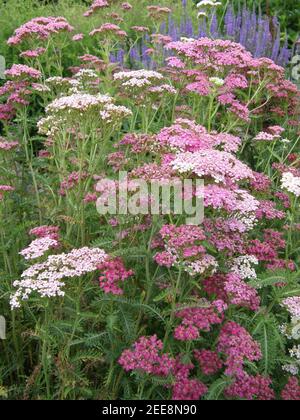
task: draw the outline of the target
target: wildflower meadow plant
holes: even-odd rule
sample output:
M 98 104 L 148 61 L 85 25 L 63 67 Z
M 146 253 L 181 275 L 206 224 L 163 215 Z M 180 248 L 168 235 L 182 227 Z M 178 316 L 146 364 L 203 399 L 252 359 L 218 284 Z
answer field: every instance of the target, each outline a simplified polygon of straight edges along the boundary
M 250 15 L 245 8 L 236 16 L 230 8 L 224 9 L 224 24 L 229 37 L 219 37 L 223 29 L 215 23 L 223 6 L 223 1 L 179 2 L 163 1 L 158 5 L 142 1 L 96 0 L 76 7 L 79 19 L 53 13 L 43 17 L 35 17 L 10 31 L 6 44 L 17 61 L 7 66 L 0 88 L 0 314 L 6 318 L 6 340 L 1 343 L 0 390 L 13 399 L 182 400 L 300 400 L 300 332 L 299 239 L 300 154 L 299 89 L 288 79 L 284 67 L 288 53 L 280 48 L 278 26 L 274 41 L 258 30 L 257 36 L 269 38 L 259 45 L 254 28 L 267 28 L 263 16 Z M 181 9 L 199 14 L 197 21 L 210 28 L 205 34 L 194 33 L 194 22 L 181 24 L 184 37 L 179 36 L 175 23 Z M 249 48 L 248 41 L 262 47 L 260 51 Z

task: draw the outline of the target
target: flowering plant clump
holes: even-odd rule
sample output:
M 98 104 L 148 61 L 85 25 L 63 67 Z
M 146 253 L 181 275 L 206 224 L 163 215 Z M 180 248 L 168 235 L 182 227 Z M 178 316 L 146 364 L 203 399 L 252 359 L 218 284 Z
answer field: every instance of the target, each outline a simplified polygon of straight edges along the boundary
M 299 208 L 300 186 L 300 95 L 298 87 L 289 80 L 289 68 L 280 67 L 288 61 L 289 53 L 276 18 L 243 8 L 236 11 L 233 4 L 213 0 L 175 2 L 166 0 L 157 5 L 142 1 L 98 0 L 62 7 L 64 0 L 53 6 L 44 5 L 27 19 L 16 20 L 8 1 L 11 18 L 4 33 L 9 37 L 3 44 L 8 64 L 0 83 L 0 311 L 7 319 L 7 336 L 0 355 L 0 397 L 4 388 L 13 399 L 194 400 L 300 400 L 300 259 L 300 231 Z

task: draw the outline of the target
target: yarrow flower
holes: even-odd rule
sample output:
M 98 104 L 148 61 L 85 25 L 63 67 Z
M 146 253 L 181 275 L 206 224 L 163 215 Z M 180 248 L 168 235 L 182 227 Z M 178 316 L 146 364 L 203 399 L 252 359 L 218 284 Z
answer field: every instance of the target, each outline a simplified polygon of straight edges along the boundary
M 294 317 L 300 320 L 300 297 L 298 296 L 294 296 L 296 297 L 291 297 L 287 298 L 282 301 L 282 306 L 286 308 L 288 310 L 292 317 Z
M 231 271 L 236 274 L 242 279 L 249 279 L 247 280 L 256 279 L 257 275 L 255 271 L 252 266 L 258 264 L 258 259 L 253 255 L 244 255 L 235 258 L 231 267 Z
M 4 196 L 4 193 L 11 192 L 15 190 L 15 188 L 11 186 L 7 185 L 0 185 L 0 201 L 2 201 Z
M 100 35 L 111 36 L 119 38 L 123 38 L 127 36 L 127 33 L 121 29 L 118 25 L 111 23 L 104 23 L 98 28 L 97 28 L 90 32 L 90 36 Z
M 20 53 L 20 57 L 31 58 L 36 58 L 43 54 L 46 50 L 45 48 L 40 47 L 33 50 L 27 50 Z
M 294 400 L 295 401 L 300 401 L 300 387 L 298 379 L 295 377 L 290 377 L 288 381 L 281 394 L 283 400 L 290 401 Z
M 169 127 L 163 128 L 156 136 L 155 146 L 165 148 L 169 148 L 171 152 L 194 152 L 209 149 L 219 148 L 224 151 L 233 153 L 237 152 L 241 142 L 240 138 L 226 133 L 218 133 L 214 132 L 208 133 L 205 127 L 197 124 L 192 120 L 181 118 L 175 120 L 174 124 Z
M 262 356 L 259 344 L 253 340 L 249 333 L 241 326 L 235 322 L 229 321 L 222 327 L 218 342 L 218 351 L 226 356 L 225 366 L 227 366 L 225 373 L 229 375 L 239 376 L 243 375 L 243 368 L 245 360 L 252 361 L 260 360 Z
M 288 191 L 293 194 L 297 197 L 300 197 L 300 177 L 292 175 L 294 174 L 290 172 L 285 172 L 282 177 L 281 186 Z
M 38 17 L 31 20 L 15 30 L 14 35 L 7 40 L 8 45 L 16 45 L 20 44 L 25 40 L 29 38 L 35 38 L 41 40 L 45 40 L 51 36 L 63 31 L 72 32 L 74 28 L 70 26 L 66 19 L 62 17 Z
M 15 149 L 19 146 L 19 142 L 17 141 L 9 141 L 1 137 L 0 138 L 0 150 L 9 151 Z
M 174 364 L 173 373 L 175 379 L 175 383 L 172 388 L 172 400 L 193 400 L 191 401 L 199 400 L 203 395 L 207 393 L 208 389 L 206 385 L 198 379 L 190 378 L 190 372 L 195 366 L 191 363 L 186 364 L 182 362 L 180 355 L 176 359 Z
M 205 375 L 212 375 L 216 373 L 222 368 L 223 364 L 222 360 L 221 360 L 216 352 L 208 350 L 195 350 L 194 353 L 195 359 L 198 361 L 202 371 Z
M 39 226 L 32 229 L 29 232 L 30 235 L 35 236 L 38 238 L 42 238 L 49 237 L 53 239 L 58 240 L 59 238 L 59 227 L 55 226 L 49 226 L 45 225 L 43 226 Z
M 204 7 L 202 8 L 209 7 L 207 8 L 213 7 L 217 7 L 222 5 L 222 3 L 218 1 L 214 0 L 201 0 L 201 1 L 197 3 L 196 7 L 199 8 Z
M 119 360 L 119 363 L 125 371 L 137 370 L 149 374 L 160 376 L 166 376 L 170 374 L 174 365 L 174 361 L 168 353 L 162 353 L 163 347 L 162 341 L 158 339 L 156 335 L 149 337 L 140 337 L 138 341 L 133 345 L 133 349 L 124 350 Z
M 259 310 L 260 302 L 260 298 L 257 293 L 256 289 L 250 286 L 241 279 L 238 275 L 229 273 L 226 277 L 224 285 L 224 290 L 227 293 L 230 303 L 238 306 L 245 307 L 255 311 Z
M 199 307 L 187 308 L 176 312 L 176 317 L 182 319 L 181 324 L 175 328 L 174 336 L 177 340 L 184 341 L 189 341 L 197 339 L 201 336 L 200 335 L 199 330 L 209 332 L 212 325 L 217 324 L 221 324 L 223 320 L 223 316 L 216 307 L 207 303 L 208 307 L 198 308 Z
M 30 260 L 42 257 L 46 252 L 52 249 L 58 248 L 59 246 L 59 242 L 55 239 L 48 237 L 43 237 L 35 240 L 31 242 L 29 246 L 21 251 L 19 254 L 23 256 L 26 260 Z
M 25 78 L 39 79 L 41 77 L 41 73 L 40 71 L 26 65 L 18 64 L 14 64 L 10 69 L 5 71 L 5 75 L 13 79 L 20 78 L 24 79 Z
M 90 7 L 84 14 L 85 17 L 89 17 L 90 16 L 97 11 L 103 9 L 101 8 L 106 8 L 110 6 L 109 2 L 106 0 L 94 0 L 91 6 Z
M 252 376 L 244 373 L 236 379 L 230 386 L 226 388 L 225 393 L 228 397 L 240 398 L 247 400 L 275 400 L 275 393 L 270 387 L 272 383 L 271 378 L 260 375 Z
M 98 265 L 107 258 L 107 254 L 102 249 L 85 247 L 80 249 L 75 249 L 68 253 L 64 253 L 57 255 L 50 255 L 45 262 L 36 264 L 30 267 L 22 273 L 21 280 L 16 281 L 12 284 L 17 289 L 15 293 L 11 295 L 10 301 L 12 309 L 19 308 L 22 300 L 28 300 L 31 294 L 36 293 L 43 298 L 46 297 L 65 296 L 63 290 L 65 283 L 61 280 L 68 278 L 79 277 L 97 270 Z
M 233 182 L 237 182 L 241 180 L 250 179 L 253 177 L 252 170 L 230 153 L 216 150 L 204 150 L 193 153 L 189 152 L 183 153 L 179 153 L 171 164 L 172 168 L 180 173 L 194 173 L 200 178 L 205 176 L 213 178 L 217 183 L 221 182 L 225 183 L 229 180 Z
M 162 74 L 155 71 L 145 70 L 134 70 L 132 71 L 125 71 L 119 72 L 114 74 L 114 80 L 120 83 L 121 87 L 125 89 L 129 94 L 133 94 L 137 95 L 145 93 L 145 88 L 150 94 L 151 92 L 150 88 L 160 89 L 160 91 L 152 91 L 152 93 L 163 93 L 167 92 L 166 85 L 161 86 L 161 82 L 164 78 Z M 171 89 L 171 86 L 168 87 Z
M 101 271 L 101 275 L 99 279 L 100 288 L 106 293 L 111 293 L 115 295 L 123 295 L 123 290 L 119 287 L 119 283 L 124 281 L 135 274 L 132 270 L 126 270 L 125 266 L 120 258 L 116 258 L 114 259 L 109 259 L 100 264 L 97 268 Z
M 173 266 L 182 268 L 192 276 L 199 274 L 212 273 L 216 270 L 218 263 L 214 257 L 206 253 L 206 250 L 201 243 L 206 237 L 203 230 L 199 226 L 183 225 L 177 227 L 172 225 L 164 225 L 160 231 L 160 235 L 163 241 L 161 245 L 165 248 L 165 250 L 157 253 L 154 257 L 154 259 L 158 265 L 169 267 Z

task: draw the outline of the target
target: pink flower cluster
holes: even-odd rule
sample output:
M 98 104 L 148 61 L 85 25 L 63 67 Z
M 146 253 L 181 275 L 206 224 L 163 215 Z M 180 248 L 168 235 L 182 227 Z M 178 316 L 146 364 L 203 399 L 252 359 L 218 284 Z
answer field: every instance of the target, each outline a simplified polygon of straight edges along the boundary
M 118 25 L 111 23 L 104 23 L 98 28 L 97 28 L 90 32 L 90 36 L 100 35 L 109 36 L 113 36 L 121 39 L 127 36 L 127 33 L 121 29 Z
M 219 217 L 214 220 L 208 218 L 204 220 L 205 231 L 209 232 L 209 236 L 208 240 L 218 251 L 222 251 L 226 256 L 231 257 L 235 254 L 239 254 L 240 255 L 245 254 L 245 241 L 247 238 L 247 231 L 253 229 L 252 221 L 250 218 L 250 227 L 248 227 L 248 221 L 243 219 L 242 220 L 232 217 L 227 219 Z
M 71 27 L 64 17 L 53 17 L 38 17 L 31 20 L 15 30 L 14 35 L 8 39 L 7 43 L 10 45 L 16 45 L 20 44 L 25 40 L 29 38 L 36 38 L 40 40 L 44 40 L 48 38 L 52 35 L 56 34 L 60 32 L 65 31 L 71 32 L 75 28 Z
M 211 326 L 217 324 L 221 324 L 223 320 L 223 316 L 216 307 L 208 303 L 208 307 L 199 308 L 199 307 L 188 308 L 181 310 L 176 313 L 176 317 L 182 319 L 181 324 L 175 328 L 174 336 L 177 340 L 184 341 L 188 341 L 198 339 L 200 336 L 199 330 L 208 332 L 211 328 Z
M 260 262 L 264 262 L 267 268 L 273 270 L 283 268 L 294 269 L 294 263 L 280 258 L 280 252 L 285 249 L 286 243 L 285 239 L 283 237 L 283 232 L 276 231 L 271 229 L 267 229 L 263 231 L 263 239 L 262 241 L 258 239 L 250 240 L 249 244 L 247 247 L 247 253 L 255 256 Z
M 198 362 L 201 368 L 201 371 L 206 375 L 212 375 L 218 372 L 223 367 L 223 363 L 216 352 L 210 350 L 206 350 L 204 349 L 202 350 L 195 350 L 194 353 L 195 358 Z
M 263 173 L 253 172 L 253 179 L 250 180 L 250 186 L 254 191 L 265 192 L 269 192 L 271 185 L 271 181 L 269 177 Z
M 61 182 L 60 187 L 59 194 L 62 196 L 66 196 L 67 191 L 72 189 L 76 187 L 79 183 L 88 177 L 88 174 L 84 172 L 83 173 L 77 172 L 72 172 L 66 179 Z
M 32 241 L 28 247 L 22 250 L 19 254 L 23 256 L 26 260 L 30 260 L 42 257 L 46 252 L 52 249 L 56 249 L 60 247 L 59 236 L 59 228 L 55 226 L 39 226 L 41 227 L 34 228 L 30 230 L 29 234 L 38 237 L 33 241 Z
M 290 401 L 300 401 L 300 386 L 297 378 L 295 377 L 290 377 L 288 381 L 281 394 L 283 400 Z
M 236 153 L 241 143 L 240 138 L 226 133 L 215 133 L 217 132 L 208 133 L 205 127 L 196 124 L 195 122 L 188 119 L 178 118 L 173 125 L 162 129 L 160 133 L 156 137 L 156 141 L 160 147 L 169 148 L 170 151 L 193 152 L 199 151 L 205 149 L 210 149 L 219 147 L 226 152 Z
M 1 137 L 0 138 L 0 150 L 9 151 L 18 147 L 19 146 L 19 142 L 17 141 L 8 141 L 5 139 Z
M 197 226 L 189 225 L 182 225 L 177 227 L 174 225 L 164 225 L 160 231 L 160 239 L 163 241 L 159 241 L 153 244 L 153 248 L 164 246 L 164 251 L 157 253 L 154 257 L 154 259 L 158 265 L 167 267 L 176 266 L 182 266 L 183 263 L 184 270 L 192 276 L 198 274 L 214 271 L 217 267 L 217 263 L 214 257 L 206 253 L 205 247 L 200 243 L 206 239 L 203 229 Z
M 244 180 L 251 179 L 253 176 L 252 170 L 245 164 L 240 161 L 233 155 L 227 152 L 215 150 L 204 150 L 193 153 L 189 152 L 179 153 L 171 164 L 171 167 L 176 170 L 181 174 L 192 173 L 196 175 L 200 178 L 205 177 L 214 179 L 216 183 L 237 182 Z
M 34 79 L 38 79 L 42 76 L 40 71 L 26 65 L 20 64 L 13 64 L 13 65 L 10 69 L 5 71 L 5 75 L 13 79 L 24 79 L 29 78 Z
M 242 375 L 236 378 L 234 382 L 230 386 L 226 388 L 225 393 L 226 396 L 235 398 L 239 398 L 247 400 L 274 400 L 275 396 L 274 392 L 270 387 L 272 382 L 270 378 L 260 375 L 253 376 L 243 373 Z
M 31 229 L 29 232 L 30 235 L 35 236 L 39 238 L 42 238 L 49 237 L 53 239 L 58 240 L 59 238 L 59 227 L 55 226 L 49 226 L 43 225 L 45 226 L 41 226 Z
M 259 201 L 257 200 L 245 190 L 231 188 L 231 189 L 218 186 L 214 184 L 209 184 L 204 187 L 204 191 L 201 189 L 196 192 L 196 194 L 204 195 L 204 203 L 205 207 L 211 207 L 215 209 L 220 209 L 225 210 L 230 213 L 238 213 L 243 214 L 254 213 L 259 207 Z
M 135 274 L 132 270 L 126 270 L 123 261 L 119 258 L 115 258 L 113 259 L 109 259 L 100 264 L 97 268 L 101 271 L 101 275 L 99 278 L 99 284 L 101 289 L 106 293 L 111 293 L 115 295 L 119 295 L 123 294 L 123 290 L 119 287 L 119 283 L 124 281 Z
M 194 367 L 193 363 L 185 364 L 180 361 L 180 355 L 175 361 L 173 372 L 176 381 L 172 389 L 172 400 L 193 400 L 191 401 L 199 400 L 208 390 L 207 386 L 197 379 L 189 379 L 190 372 Z
M 138 341 L 133 345 L 133 349 L 124 350 L 119 360 L 119 363 L 125 371 L 139 370 L 148 374 L 151 374 L 159 376 L 166 376 L 170 374 L 174 365 L 174 360 L 166 353 L 162 353 L 163 347 L 162 341 L 158 339 L 156 335 L 148 337 L 140 337 Z
M 146 6 L 149 13 L 149 17 L 153 18 L 154 20 L 158 20 L 165 19 L 165 17 L 171 13 L 171 9 L 167 7 L 158 6 L 154 5 Z
M 110 6 L 108 1 L 106 0 L 94 0 L 91 6 L 90 7 L 84 14 L 85 17 L 89 17 L 90 16 L 98 10 L 109 7 Z
M 276 65 L 272 60 L 265 58 L 255 58 L 241 45 L 228 40 L 212 39 L 203 37 L 198 39 L 186 39 L 170 42 L 165 49 L 177 52 L 180 57 L 178 64 L 172 56 L 169 62 L 170 66 L 181 69 L 188 63 L 189 70 L 181 70 L 187 80 L 186 89 L 205 96 L 209 95 L 213 90 L 217 100 L 221 105 L 228 106 L 228 110 L 242 120 L 249 121 L 251 114 L 251 101 L 247 104 L 242 102 L 243 97 L 239 91 L 250 85 L 255 86 L 264 79 L 266 95 L 272 99 L 265 104 L 252 111 L 257 115 L 264 115 L 264 111 L 270 111 L 282 116 L 286 115 L 286 104 L 288 99 L 288 115 L 295 117 L 297 113 L 297 104 L 299 100 L 297 92 L 297 87 L 285 79 L 284 69 Z M 274 125 L 275 129 L 270 135 L 277 136 L 281 127 Z M 222 74 L 223 80 L 218 76 Z M 179 78 L 176 73 L 175 78 Z
M 239 376 L 244 374 L 243 368 L 245 360 L 252 361 L 260 360 L 262 356 L 259 344 L 253 340 L 249 333 L 241 326 L 235 322 L 229 321 L 222 327 L 218 341 L 218 352 L 223 353 L 226 357 L 225 366 L 226 364 L 226 369 L 225 374 L 233 376 Z
M 15 188 L 11 186 L 7 185 L 0 185 L 0 202 L 3 199 L 4 195 L 4 193 L 9 192 L 11 192 L 15 190 Z
M 259 132 L 254 139 L 254 140 L 259 141 L 272 141 L 280 139 L 282 133 L 285 129 L 279 126 L 271 126 L 265 131 Z
M 228 296 L 231 304 L 239 306 L 248 308 L 254 311 L 258 310 L 260 306 L 260 298 L 256 290 L 245 282 L 236 274 L 231 273 L 226 276 L 226 280 L 224 285 L 224 289 Z
M 292 317 L 294 317 L 300 320 L 300 296 L 293 296 L 295 297 L 290 297 L 283 300 L 282 305 L 288 310 Z

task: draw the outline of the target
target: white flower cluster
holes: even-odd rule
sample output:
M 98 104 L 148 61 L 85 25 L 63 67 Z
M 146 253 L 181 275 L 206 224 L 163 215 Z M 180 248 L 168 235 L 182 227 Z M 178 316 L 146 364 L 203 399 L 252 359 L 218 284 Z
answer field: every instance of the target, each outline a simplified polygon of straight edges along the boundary
M 98 94 L 94 95 L 82 93 L 77 93 L 75 94 L 55 99 L 53 102 L 48 105 L 46 109 L 46 113 L 55 113 L 61 111 L 67 110 L 69 113 L 73 110 L 78 110 L 82 112 L 92 109 L 96 109 L 105 104 L 109 104 L 113 102 L 113 98 L 107 95 Z
M 296 317 L 291 317 L 291 324 L 282 324 L 279 328 L 281 333 L 289 339 L 299 340 L 300 338 L 300 318 Z
M 216 271 L 218 267 L 218 263 L 216 259 L 212 256 L 207 254 L 208 255 L 204 255 L 202 259 L 193 262 L 189 262 L 185 264 L 185 271 L 189 273 L 192 277 L 193 276 L 206 273 L 209 269 L 210 273 L 210 274 L 214 274 Z
M 98 79 L 98 75 L 97 74 L 94 70 L 90 69 L 80 69 L 74 76 L 75 79 L 80 79 L 78 80 L 86 79 L 93 80 Z
M 59 246 L 59 242 L 55 239 L 48 237 L 43 237 L 35 240 L 31 242 L 29 246 L 21 251 L 19 254 L 23 256 L 26 260 L 30 260 L 42 257 L 45 253 L 51 249 L 57 248 Z
M 154 93 L 162 94 L 163 93 L 176 94 L 177 92 L 175 88 L 170 85 L 166 84 L 162 84 L 164 85 L 154 86 L 150 88 L 149 87 L 149 92 Z
M 291 349 L 289 351 L 290 355 L 293 360 L 292 363 L 287 364 L 282 366 L 282 369 L 287 372 L 295 376 L 296 376 L 299 374 L 300 368 L 300 345 L 296 346 L 296 345 Z
M 162 74 L 155 71 L 145 70 L 132 70 L 134 71 L 130 71 L 124 72 L 126 71 L 119 72 L 114 74 L 114 80 L 127 80 L 136 79 L 149 80 L 154 79 L 161 80 L 164 78 Z
M 222 3 L 220 1 L 212 0 L 200 0 L 202 1 L 198 2 L 196 7 L 199 8 L 203 8 L 208 7 L 206 8 L 222 6 Z
M 117 116 L 119 120 L 127 117 L 132 116 L 132 111 L 127 108 L 124 106 L 117 106 L 113 104 L 106 104 L 103 111 L 100 111 L 100 117 L 105 121 L 108 123 L 113 122 L 113 121 L 116 117 Z
M 197 17 L 200 18 L 207 17 L 207 11 L 210 9 L 216 8 L 222 5 L 223 4 L 219 1 L 213 0 L 200 0 L 202 1 L 198 2 L 196 6 L 199 10 Z
M 281 187 L 285 189 L 292 193 L 297 197 L 299 197 L 300 195 L 300 177 L 294 176 L 291 172 L 287 172 L 283 174 L 282 178 Z
M 54 137 L 55 135 L 59 130 L 59 126 L 64 124 L 66 123 L 66 119 L 60 116 L 56 116 L 50 115 L 48 116 L 40 119 L 37 123 L 38 132 L 41 134 L 48 136 L 50 138 Z
M 132 115 L 131 110 L 123 106 L 115 106 L 113 98 L 107 95 L 97 94 L 93 95 L 88 93 L 84 93 L 75 93 L 68 96 L 63 96 L 56 99 L 51 103 L 50 103 L 46 109 L 47 116 L 39 121 L 37 125 L 38 127 L 39 133 L 52 137 L 62 129 L 65 131 L 68 125 L 73 129 L 75 124 L 77 125 L 83 123 L 87 126 L 90 122 L 94 130 L 97 126 L 101 127 L 105 124 L 118 123 L 124 118 Z
M 296 346 L 295 346 L 288 352 L 290 352 L 290 356 L 296 358 L 300 363 L 300 345 Z
M 36 264 L 32 266 L 23 272 L 20 280 L 14 282 L 13 286 L 17 288 L 16 292 L 12 295 L 10 301 L 12 309 L 20 307 L 22 300 L 27 300 L 31 294 L 35 292 L 42 297 L 47 297 L 64 296 L 63 288 L 66 284 L 61 280 L 68 278 L 79 277 L 96 270 L 98 265 L 105 261 L 107 257 L 105 251 L 99 248 L 91 248 L 86 247 L 79 249 L 75 249 L 68 253 L 64 253 L 57 255 L 50 255 L 45 262 Z
M 258 221 L 255 214 L 254 213 L 240 214 L 242 213 L 237 213 L 236 212 L 235 217 L 244 227 L 244 232 L 250 231 L 253 230 L 256 225 Z
M 257 275 L 255 269 L 251 266 L 254 265 L 258 265 L 258 260 L 255 256 L 251 255 L 243 255 L 245 256 L 240 256 L 234 259 L 231 268 L 232 272 L 236 274 L 242 279 L 256 279 Z
M 139 89 L 143 89 L 151 87 L 155 87 L 158 83 L 164 79 L 164 77 L 162 74 L 155 71 L 145 70 L 134 70 L 132 71 L 124 71 L 114 74 L 114 81 L 121 81 L 121 86 L 127 89 L 133 89 L 131 88 Z
M 299 372 L 299 367 L 297 365 L 293 364 L 286 364 L 282 366 L 282 370 L 284 370 L 284 371 L 289 373 L 294 376 L 297 376 Z
M 217 77 L 211 77 L 210 76 L 209 81 L 212 83 L 217 87 L 221 87 L 225 84 L 225 80 L 221 78 Z

